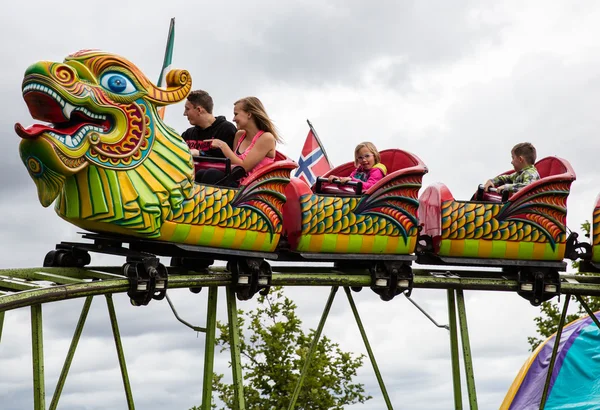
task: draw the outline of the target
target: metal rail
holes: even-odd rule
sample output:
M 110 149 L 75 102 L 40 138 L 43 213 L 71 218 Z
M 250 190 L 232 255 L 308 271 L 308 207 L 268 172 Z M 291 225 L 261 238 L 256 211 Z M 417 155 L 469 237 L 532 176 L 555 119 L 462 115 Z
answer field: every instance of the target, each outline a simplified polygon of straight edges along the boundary
M 23 307 L 63 300 L 104 294 L 123 293 L 128 290 L 129 280 L 121 274 L 121 267 L 105 267 L 75 268 L 52 268 L 0 269 L 0 312 Z M 518 291 L 518 280 L 500 272 L 457 270 L 414 269 L 413 289 L 446 289 L 514 292 Z M 366 287 L 371 286 L 371 277 L 364 269 L 342 272 L 329 267 L 274 267 L 271 284 L 275 286 L 333 286 Z M 185 269 L 169 267 L 169 289 L 218 286 L 229 286 L 232 282 L 232 276 L 225 268 L 213 267 L 206 273 L 194 274 Z M 600 296 L 600 274 L 590 274 L 585 276 L 561 274 L 561 293 L 566 294 L 586 296 Z
M 6 311 L 30 306 L 31 310 L 33 380 L 34 409 L 45 409 L 44 353 L 42 317 L 42 304 L 68 299 L 87 298 L 49 408 L 56 408 L 80 337 L 93 296 L 105 294 L 117 351 L 128 408 L 135 409 L 112 298 L 112 294 L 127 292 L 131 283 L 122 273 L 122 266 L 105 266 L 84 268 L 50 268 L 0 269 L 0 343 L 4 324 L 4 315 Z M 413 289 L 446 289 L 448 294 L 449 326 L 440 326 L 449 328 L 455 408 L 462 409 L 462 402 L 459 349 L 459 336 L 462 345 L 466 384 L 470 409 L 477 409 L 477 402 L 463 290 L 516 292 L 520 289 L 517 278 L 497 270 L 476 270 L 446 268 L 414 269 Z M 178 320 L 194 330 L 206 332 L 206 342 L 202 410 L 212 407 L 212 392 L 211 377 L 213 373 L 217 292 L 219 286 L 227 286 L 227 301 L 236 409 L 245 409 L 236 302 L 233 289 L 234 279 L 224 268 L 212 267 L 204 273 L 191 272 L 184 268 L 169 267 L 168 289 L 209 287 L 206 328 L 193 326 L 183 320 L 173 311 Z M 337 288 L 344 287 L 388 408 L 392 406 L 357 310 L 348 287 L 371 287 L 373 279 L 365 269 L 337 270 L 331 267 L 304 267 L 276 266 L 273 270 L 270 286 L 326 286 L 332 289 L 312 345 L 313 349 L 318 341 Z M 596 319 L 580 296 L 600 296 L 600 274 L 577 275 L 560 274 L 560 293 L 577 297 L 592 319 Z M 297 387 L 289 401 L 293 409 L 303 382 L 301 377 Z M 544 390 L 546 400 L 551 371 Z M 306 358 L 305 368 L 310 364 L 310 351 Z M 562 313 L 566 314 L 566 305 Z

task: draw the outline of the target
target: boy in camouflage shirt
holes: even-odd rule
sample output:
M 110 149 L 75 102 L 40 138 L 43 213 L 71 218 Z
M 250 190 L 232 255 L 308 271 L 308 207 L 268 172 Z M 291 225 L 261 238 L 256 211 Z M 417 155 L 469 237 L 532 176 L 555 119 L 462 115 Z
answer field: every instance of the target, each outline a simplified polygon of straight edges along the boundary
M 514 173 L 506 175 L 500 175 L 487 181 L 484 186 L 486 193 L 490 187 L 495 187 L 500 194 L 502 191 L 515 192 L 527 185 L 541 178 L 534 165 L 537 156 L 535 147 L 530 143 L 520 143 L 514 146 L 511 152 L 512 159 L 511 163 L 515 169 Z

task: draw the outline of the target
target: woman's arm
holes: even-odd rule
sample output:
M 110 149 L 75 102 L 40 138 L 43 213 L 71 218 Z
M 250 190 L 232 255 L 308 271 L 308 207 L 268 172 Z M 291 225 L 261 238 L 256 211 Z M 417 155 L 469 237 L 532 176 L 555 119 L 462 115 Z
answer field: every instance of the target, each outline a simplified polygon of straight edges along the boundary
M 231 150 L 225 142 L 218 140 L 213 140 L 213 146 L 217 145 L 221 149 L 225 156 L 231 160 L 232 165 L 241 166 L 248 172 L 254 168 L 261 160 L 265 158 L 270 151 L 275 150 L 276 144 L 274 136 L 268 132 L 264 132 L 258 139 L 255 144 L 245 158 L 242 160 Z M 238 131 L 233 145 L 236 146 L 242 131 Z M 217 144 L 216 141 L 220 141 Z
M 237 166 L 242 166 L 243 162 L 234 152 L 225 141 L 217 139 L 213 139 L 211 147 L 220 149 L 224 153 L 225 157 L 230 159 L 232 165 Z M 233 147 L 237 147 L 238 142 L 241 137 L 246 131 L 240 130 L 236 132 L 234 139 Z

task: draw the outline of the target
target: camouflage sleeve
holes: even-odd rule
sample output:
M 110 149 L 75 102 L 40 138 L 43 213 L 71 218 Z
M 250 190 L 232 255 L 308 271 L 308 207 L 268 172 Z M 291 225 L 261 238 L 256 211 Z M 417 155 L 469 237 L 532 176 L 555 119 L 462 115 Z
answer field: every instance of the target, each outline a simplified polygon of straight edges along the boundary
M 540 179 L 539 175 L 536 170 L 536 172 L 530 172 L 528 171 L 523 173 L 520 179 L 520 181 L 513 184 L 509 184 L 505 187 L 511 191 L 511 192 L 515 192 L 524 187 L 539 179 Z
M 517 173 L 516 172 L 506 175 L 500 175 L 492 179 L 492 183 L 493 182 L 495 187 L 508 184 L 513 182 L 515 178 Z

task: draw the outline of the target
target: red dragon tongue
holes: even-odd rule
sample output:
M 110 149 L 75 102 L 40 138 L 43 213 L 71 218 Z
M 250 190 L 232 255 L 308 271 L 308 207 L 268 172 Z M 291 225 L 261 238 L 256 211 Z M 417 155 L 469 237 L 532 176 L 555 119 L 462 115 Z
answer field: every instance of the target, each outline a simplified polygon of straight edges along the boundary
M 24 139 L 35 139 L 44 132 L 48 130 L 52 130 L 53 128 L 46 125 L 40 124 L 35 124 L 26 128 L 23 127 L 20 123 L 16 123 L 14 127 L 16 132 L 18 136 Z

